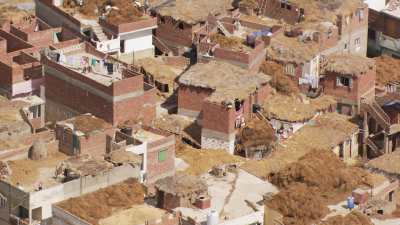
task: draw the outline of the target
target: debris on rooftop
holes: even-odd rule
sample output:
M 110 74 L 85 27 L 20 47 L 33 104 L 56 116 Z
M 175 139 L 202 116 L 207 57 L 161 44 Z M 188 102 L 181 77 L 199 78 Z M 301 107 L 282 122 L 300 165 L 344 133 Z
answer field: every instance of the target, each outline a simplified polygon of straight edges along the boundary
M 200 22 L 204 22 L 210 14 L 215 16 L 219 15 L 223 15 L 233 8 L 232 3 L 234 2 L 231 0 L 221 0 L 217 1 L 211 0 L 200 0 L 202 1 L 194 0 L 173 0 L 168 2 L 159 0 L 151 0 L 149 2 L 153 9 L 162 16 L 170 16 L 175 20 L 185 22 L 185 23 L 194 25 Z
M 129 0 L 84 0 L 82 6 L 77 5 L 75 0 L 63 0 L 63 7 L 68 10 L 69 9 L 78 9 L 80 13 L 86 17 L 94 19 L 103 15 L 105 16 L 107 21 L 112 24 L 117 24 L 117 25 L 125 23 L 134 22 L 142 19 L 144 15 L 142 11 L 137 8 L 133 1 Z
M 68 159 L 63 161 L 57 165 L 56 174 L 57 176 L 62 174 L 66 175 L 66 178 L 76 178 L 80 177 L 89 176 L 89 175 L 93 176 L 105 171 L 112 169 L 112 164 L 107 162 L 108 161 L 95 159 L 90 155 L 81 155 L 76 157 L 72 157 Z
M 71 126 L 71 129 L 75 131 L 79 131 L 87 135 L 88 135 L 93 132 L 97 131 L 101 131 L 111 127 L 111 125 L 101 119 L 89 114 L 82 114 L 84 115 L 79 115 L 70 119 L 68 119 L 64 121 L 58 122 L 58 124 L 67 126 Z
M 395 151 L 389 154 L 385 154 L 377 158 L 370 160 L 366 165 L 366 167 L 390 174 L 396 175 L 400 175 L 400 151 Z

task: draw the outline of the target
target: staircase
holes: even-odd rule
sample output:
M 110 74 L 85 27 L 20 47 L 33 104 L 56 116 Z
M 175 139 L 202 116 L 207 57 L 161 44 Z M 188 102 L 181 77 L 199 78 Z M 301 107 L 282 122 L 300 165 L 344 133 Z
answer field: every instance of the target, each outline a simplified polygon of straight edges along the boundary
M 372 101 L 369 103 L 363 103 L 361 108 L 369 113 L 369 115 L 373 117 L 376 121 L 385 131 L 389 132 L 391 124 L 390 119 L 390 118 L 379 105 L 376 101 Z
M 103 30 L 99 24 L 95 24 L 97 25 L 92 26 L 92 30 L 95 35 L 100 42 L 107 41 L 108 39 L 104 32 L 103 31 Z
M 153 44 L 155 47 L 166 55 L 173 55 L 173 51 L 162 41 L 157 37 L 153 35 Z
M 366 140 L 367 147 L 368 145 L 370 148 L 377 156 L 382 155 L 382 150 L 380 150 L 378 146 L 372 141 L 374 140 L 370 140 L 372 139 L 368 137 Z
M 231 37 L 232 35 L 224 26 L 221 22 L 217 20 L 216 23 L 219 30 L 227 37 Z

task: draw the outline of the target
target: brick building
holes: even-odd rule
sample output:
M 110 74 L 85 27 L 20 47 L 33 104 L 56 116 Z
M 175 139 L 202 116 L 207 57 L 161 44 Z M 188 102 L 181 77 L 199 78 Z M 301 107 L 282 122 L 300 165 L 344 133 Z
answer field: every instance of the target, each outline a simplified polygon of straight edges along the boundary
M 141 180 L 151 184 L 160 179 L 172 176 L 175 174 L 175 137 L 173 134 L 157 129 L 145 126 L 133 125 L 135 126 L 127 126 L 119 131 L 116 131 L 110 140 L 109 144 L 110 148 L 108 151 L 122 150 L 134 153 L 142 159 L 141 176 Z
M 228 0 L 212 1 L 208 0 L 194 1 L 175 0 L 167 2 L 158 2 L 155 4 L 151 5 L 150 10 L 153 15 L 157 17 L 158 28 L 156 29 L 155 36 L 155 45 L 160 51 L 168 54 L 172 52 L 175 55 L 180 55 L 192 49 L 193 45 L 197 40 L 195 40 L 195 33 L 206 23 L 208 15 L 217 16 L 226 15 L 228 11 L 232 9 L 232 0 Z
M 248 118 L 252 116 L 254 104 L 260 104 L 266 98 L 270 90 L 269 82 L 270 77 L 264 74 L 253 74 L 239 67 L 226 63 L 216 61 L 212 61 L 206 64 L 197 64 L 193 66 L 179 78 L 178 100 L 178 114 L 196 118 L 198 122 L 202 126 L 201 137 L 201 146 L 204 148 L 221 148 L 233 153 L 234 147 L 236 129 L 242 126 Z
M 199 40 L 197 48 L 197 57 L 199 62 L 205 62 L 211 60 L 222 60 L 239 66 L 254 72 L 258 71 L 260 66 L 265 59 L 266 53 L 265 49 L 273 35 L 282 27 L 278 26 L 267 26 L 261 23 L 243 20 L 240 19 L 240 13 L 237 13 L 233 16 L 219 19 L 209 15 L 206 25 L 201 28 L 196 34 Z M 226 44 L 228 43 L 237 43 L 235 44 Z
M 57 122 L 55 129 L 56 135 L 57 140 L 59 140 L 59 151 L 71 156 L 75 156 L 87 154 L 91 155 L 98 158 L 104 158 L 106 151 L 106 147 L 107 135 L 111 135 L 113 131 L 112 126 L 104 121 L 89 114 L 84 114 L 68 119 L 64 121 Z
M 155 89 L 150 85 L 143 82 L 143 75 L 134 68 L 127 65 L 94 49 L 89 43 L 85 42 L 80 44 L 52 51 L 49 51 L 42 56 L 42 63 L 45 65 L 44 72 L 46 76 L 46 101 L 47 105 L 46 118 L 49 121 L 56 121 L 63 120 L 84 113 L 90 113 L 106 121 L 115 125 L 128 120 L 139 120 L 145 123 L 150 122 L 155 116 Z
M 87 9 L 93 6 L 83 1 L 83 6 L 68 6 L 63 0 L 59 1 L 47 0 L 36 0 L 36 15 L 44 21 L 55 27 L 65 27 L 69 29 L 86 40 L 91 42 L 96 49 L 104 53 L 111 54 L 124 62 L 131 63 L 135 60 L 146 57 L 154 56 L 154 50 L 152 34 L 153 30 L 157 27 L 157 20 L 147 15 L 134 2 L 128 1 L 124 1 L 129 4 L 123 6 L 124 2 L 116 1 L 109 4 L 115 4 L 108 7 L 100 4 L 95 6 L 98 12 L 91 16 L 90 10 L 80 10 L 83 8 Z
M 279 20 L 282 19 L 286 22 L 286 30 L 277 35 L 271 40 L 267 50 L 267 59 L 283 64 L 285 73 L 291 76 L 296 81 L 306 90 L 311 86 L 311 88 L 318 88 L 319 84 L 320 74 L 319 67 L 324 64 L 326 56 L 337 53 L 347 53 L 365 56 L 367 49 L 368 9 L 366 4 L 361 3 L 358 1 L 343 1 L 333 7 L 330 3 L 320 3 L 316 2 L 308 3 L 301 1 L 284 1 L 272 0 L 262 5 L 260 0 L 260 13 L 267 17 Z
M 44 78 L 42 72 L 42 65 L 38 59 L 40 49 L 51 46 L 54 48 L 79 43 L 79 39 L 76 38 L 65 29 L 57 28 L 53 28 L 34 16 L 24 18 L 19 22 L 11 24 L 6 22 L 0 32 L 0 69 L 2 72 L 0 79 L 0 93 L 9 98 L 23 97 L 30 95 L 36 95 L 40 96 L 40 88 L 44 83 Z
M 369 15 L 368 46 L 369 54 L 372 56 L 380 55 L 382 53 L 400 57 L 400 48 L 398 47 L 400 42 L 400 31 L 397 29 L 400 25 L 400 8 L 397 0 L 392 0 L 389 1 L 385 0 L 378 0 L 374 1 L 368 0 L 367 2 L 369 6 Z
M 324 78 L 322 80 L 322 85 L 326 94 L 334 96 L 337 100 L 338 104 L 338 112 L 348 115 L 356 115 L 360 113 L 360 106 L 362 101 L 374 99 L 375 95 L 375 79 L 376 75 L 375 64 L 373 60 L 365 57 L 354 55 L 342 54 L 344 55 L 330 55 L 327 59 Z

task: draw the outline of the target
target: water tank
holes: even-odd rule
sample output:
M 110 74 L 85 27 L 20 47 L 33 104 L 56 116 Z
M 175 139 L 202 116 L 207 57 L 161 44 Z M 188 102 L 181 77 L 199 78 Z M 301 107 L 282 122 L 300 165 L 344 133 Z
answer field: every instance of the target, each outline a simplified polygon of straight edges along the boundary
M 354 207 L 354 197 L 348 197 L 347 200 L 347 208 L 349 209 L 353 209 Z
M 207 218 L 207 225 L 217 225 L 219 222 L 219 216 L 217 211 L 216 210 L 212 210 L 208 213 Z

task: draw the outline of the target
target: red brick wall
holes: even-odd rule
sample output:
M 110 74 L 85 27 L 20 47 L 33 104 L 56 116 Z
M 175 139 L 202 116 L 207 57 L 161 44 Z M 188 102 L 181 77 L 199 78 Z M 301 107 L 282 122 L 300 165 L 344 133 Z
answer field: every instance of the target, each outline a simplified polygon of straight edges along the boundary
M 352 101 L 357 104 L 361 97 L 369 91 L 374 88 L 375 84 L 375 71 L 369 71 L 368 73 L 361 75 L 357 76 L 353 76 L 353 87 L 341 87 L 336 85 L 337 77 L 342 75 L 332 72 L 328 72 L 326 77 L 324 79 L 323 84 L 324 88 L 324 92 L 329 95 L 335 96 L 337 98 L 342 99 L 346 99 Z
M 176 45 L 181 46 L 191 47 L 192 43 L 193 35 L 193 28 L 190 24 L 183 23 L 183 29 L 180 29 L 177 23 L 179 23 L 172 18 L 170 17 L 163 17 L 164 22 L 161 21 L 161 17 L 159 15 L 158 18 L 158 28 L 157 28 L 155 33 L 157 37 L 163 40 L 165 40 L 171 43 L 175 43 Z
M 172 134 L 170 136 L 154 142 L 149 143 L 147 147 L 148 147 L 147 158 L 147 174 L 148 182 L 153 183 L 158 179 L 169 175 L 173 175 L 175 168 L 175 138 Z M 162 149 L 167 151 L 167 157 L 165 161 L 159 162 L 158 157 L 159 153 Z
M 113 106 L 113 110 L 114 114 L 113 119 L 114 124 L 118 124 L 131 119 L 135 120 L 139 120 L 147 124 L 148 124 L 155 118 L 156 114 L 156 109 L 155 105 L 156 99 L 156 89 L 152 89 L 145 92 L 144 95 L 127 99 L 123 101 L 118 102 Z
M 279 0 L 269 0 L 266 5 L 264 9 L 265 15 L 272 18 L 278 19 L 282 19 L 288 23 L 293 24 L 294 24 L 299 21 L 298 20 L 300 13 L 300 9 L 291 4 L 291 10 L 285 9 L 286 8 L 281 8 L 281 1 Z
M 111 123 L 113 118 L 113 107 L 111 103 L 98 96 L 94 95 L 87 91 L 74 86 L 70 84 L 51 75 L 45 76 L 46 92 L 46 98 L 63 105 L 73 109 L 81 113 L 90 113 Z
M 210 89 L 198 88 L 190 86 L 180 85 L 178 91 L 178 108 L 181 108 L 199 112 L 202 110 L 203 106 L 203 102 L 205 98 L 209 97 L 212 93 L 213 91 Z
M 119 24 L 120 25 L 115 24 L 111 24 L 104 20 L 100 20 L 99 23 L 101 25 L 115 34 L 125 33 L 126 32 L 130 32 L 138 30 L 152 27 L 157 26 L 157 18 L 148 18 L 150 19 L 136 21 L 134 22 Z
M 224 106 L 220 104 L 204 101 L 203 106 L 203 113 L 202 126 L 203 128 L 221 132 L 226 134 L 230 134 L 234 132 L 235 128 L 234 126 L 235 124 L 235 112 L 234 108 L 229 109 Z

